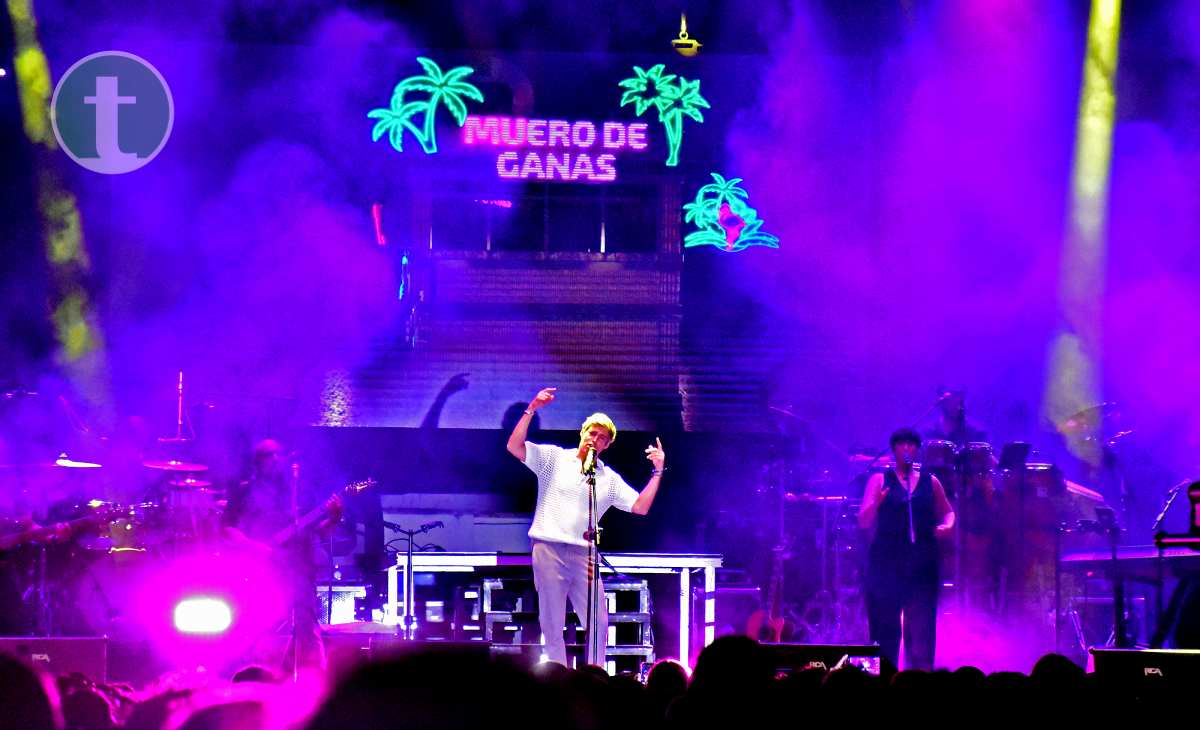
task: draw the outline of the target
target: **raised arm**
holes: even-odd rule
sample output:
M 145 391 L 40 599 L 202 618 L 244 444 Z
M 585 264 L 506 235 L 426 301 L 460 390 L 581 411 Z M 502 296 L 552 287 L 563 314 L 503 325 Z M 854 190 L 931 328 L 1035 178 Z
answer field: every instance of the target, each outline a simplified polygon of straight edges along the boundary
M 512 455 L 524 463 L 526 459 L 525 443 L 529 426 L 534 412 L 553 401 L 555 397 L 556 388 L 551 387 L 542 389 L 531 402 L 518 421 L 508 440 L 507 449 Z
M 661 439 L 656 437 L 656 445 L 649 446 L 645 451 L 647 459 L 652 462 L 653 470 L 650 480 L 634 502 L 631 512 L 640 515 L 647 515 L 658 491 L 665 465 L 665 453 L 662 448 Z

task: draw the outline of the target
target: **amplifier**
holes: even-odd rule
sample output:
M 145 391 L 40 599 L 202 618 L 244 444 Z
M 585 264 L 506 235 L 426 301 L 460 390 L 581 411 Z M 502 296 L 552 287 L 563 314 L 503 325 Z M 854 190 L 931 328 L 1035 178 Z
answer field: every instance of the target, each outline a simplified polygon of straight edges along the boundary
M 62 637 L 56 638 L 34 637 L 0 637 L 0 651 L 18 657 L 55 676 L 77 672 L 98 683 L 106 682 L 107 649 L 108 639 L 103 637 Z
M 1095 673 L 1106 696 L 1128 699 L 1143 699 L 1194 692 L 1196 687 L 1200 685 L 1200 650 L 1124 649 L 1091 649 Z
M 811 666 L 832 670 L 843 657 L 879 657 L 879 646 L 875 644 L 812 644 L 790 643 L 766 643 L 762 645 L 770 652 L 774 660 L 777 671 L 790 673 L 799 671 Z

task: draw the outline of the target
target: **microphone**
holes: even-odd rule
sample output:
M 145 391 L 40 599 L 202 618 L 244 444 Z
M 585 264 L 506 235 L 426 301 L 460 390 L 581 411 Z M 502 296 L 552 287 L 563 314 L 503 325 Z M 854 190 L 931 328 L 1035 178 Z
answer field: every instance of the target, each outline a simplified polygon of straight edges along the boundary
M 444 523 L 440 520 L 423 523 L 415 532 L 417 534 L 429 532 L 430 530 L 444 527 Z M 386 520 L 380 521 L 384 527 L 397 532 L 408 533 L 408 531 L 400 524 Z
M 582 470 L 584 474 L 589 474 L 595 471 L 596 452 L 594 447 L 589 446 L 583 464 Z

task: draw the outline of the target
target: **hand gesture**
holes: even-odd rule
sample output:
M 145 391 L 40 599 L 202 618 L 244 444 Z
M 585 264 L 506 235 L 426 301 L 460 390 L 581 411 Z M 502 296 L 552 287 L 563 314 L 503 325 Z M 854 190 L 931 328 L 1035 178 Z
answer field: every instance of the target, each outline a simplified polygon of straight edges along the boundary
M 952 534 L 954 526 L 945 524 L 940 524 L 935 527 L 935 537 L 940 538 L 946 537 Z
M 344 513 L 344 502 L 340 494 L 334 494 L 325 504 L 325 508 L 327 513 L 327 517 L 322 524 L 331 525 L 340 522 Z
M 443 390 L 448 394 L 455 393 L 469 388 L 469 382 L 468 378 L 470 373 L 465 372 L 463 373 L 458 373 L 451 377 L 443 387 Z
M 556 388 L 552 387 L 548 387 L 541 390 L 530 403 L 529 410 L 535 411 L 551 403 L 555 398 Z
M 656 437 L 656 445 L 651 445 L 645 449 L 646 458 L 652 462 L 656 471 L 660 471 L 664 468 L 665 458 L 665 453 L 662 446 L 660 438 Z

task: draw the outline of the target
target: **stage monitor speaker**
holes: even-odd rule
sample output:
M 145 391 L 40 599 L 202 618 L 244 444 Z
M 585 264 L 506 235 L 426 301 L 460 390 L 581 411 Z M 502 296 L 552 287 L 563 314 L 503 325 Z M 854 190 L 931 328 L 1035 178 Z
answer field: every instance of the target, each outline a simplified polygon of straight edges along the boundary
M 34 637 L 0 637 L 0 651 L 20 658 L 56 677 L 77 672 L 98 683 L 107 682 L 107 649 L 108 639 L 103 637 L 60 637 L 56 638 Z
M 1091 649 L 1095 673 L 1105 695 L 1130 699 L 1148 699 L 1166 695 L 1178 695 L 1184 692 L 1193 693 L 1200 684 L 1200 650 L 1132 649 Z
M 369 651 L 372 660 L 376 660 L 402 657 L 407 654 L 419 652 L 452 652 L 464 654 L 476 654 L 487 658 L 491 653 L 491 643 L 483 641 L 407 641 L 393 636 L 389 637 L 375 635 L 370 638 Z
M 828 670 L 832 670 L 843 657 L 879 657 L 879 646 L 874 644 L 812 644 L 790 643 L 767 643 L 762 645 L 767 648 L 773 657 L 777 671 L 787 673 L 799 672 L 811 666 Z

